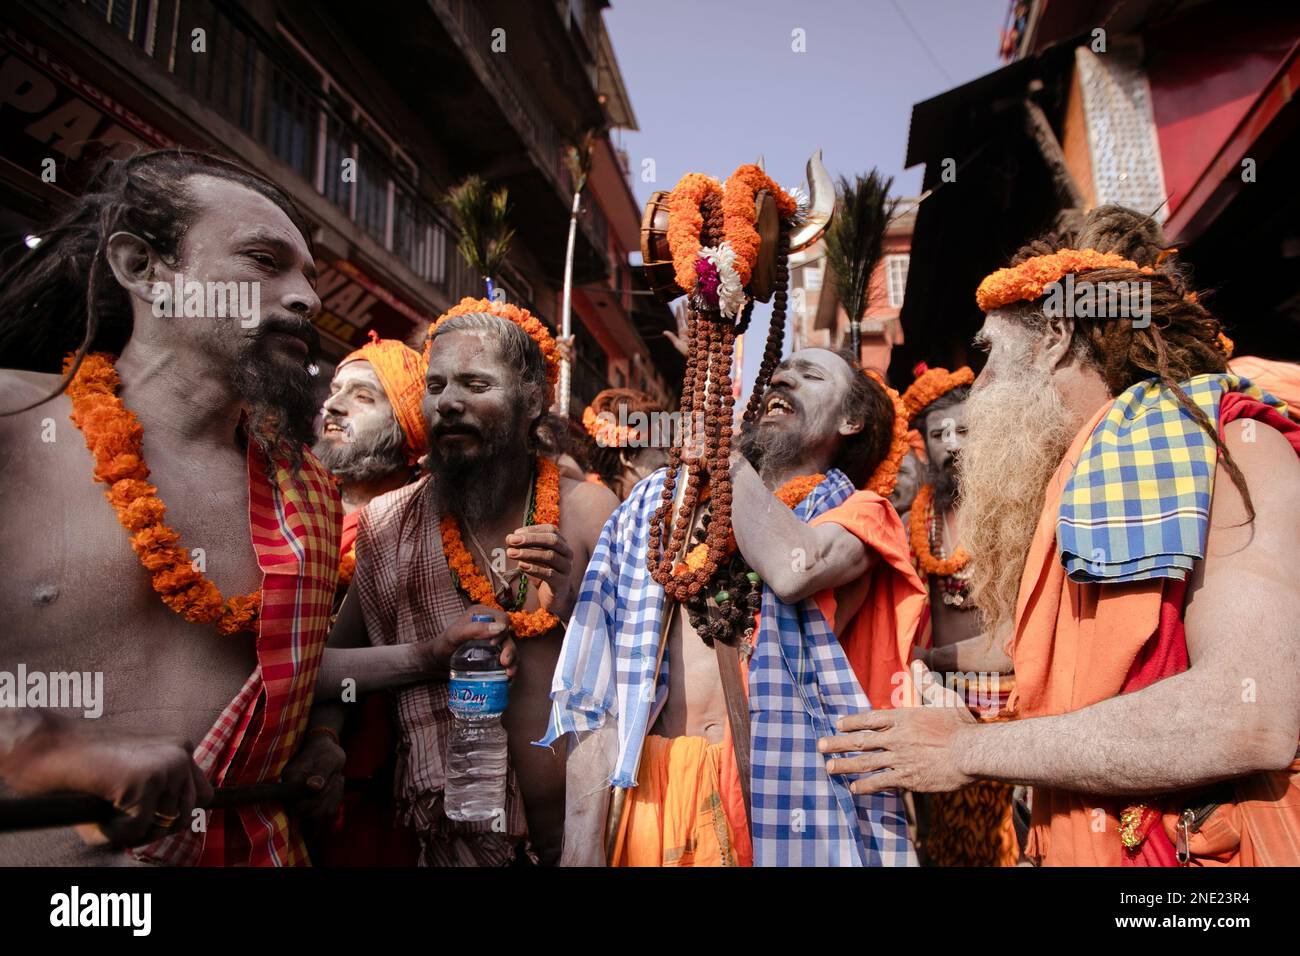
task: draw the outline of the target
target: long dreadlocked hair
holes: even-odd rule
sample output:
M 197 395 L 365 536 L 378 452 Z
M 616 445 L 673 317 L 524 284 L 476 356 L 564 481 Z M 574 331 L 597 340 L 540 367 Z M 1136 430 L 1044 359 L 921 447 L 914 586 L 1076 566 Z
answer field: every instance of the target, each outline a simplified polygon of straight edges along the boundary
M 126 159 L 107 158 L 99 164 L 85 190 L 68 211 L 40 235 L 41 243 L 27 251 L 0 277 L 0 353 L 9 366 L 43 372 L 58 372 L 67 353 L 76 352 L 72 365 L 54 393 L 24 408 L 4 411 L 7 416 L 29 409 L 61 393 L 76 373 L 85 355 L 91 350 L 120 353 L 132 333 L 132 313 L 129 296 L 106 265 L 108 240 L 115 232 L 128 232 L 146 241 L 163 260 L 175 264 L 185 234 L 198 210 L 186 180 L 198 173 L 238 183 L 270 199 L 290 218 L 310 247 L 311 229 L 288 195 L 269 180 L 235 162 L 210 153 L 181 148 L 141 152 Z
M 1250 523 L 1256 514 L 1243 475 L 1220 438 L 1217 425 L 1189 399 L 1178 383 L 1197 375 L 1226 372 L 1227 356 L 1218 341 L 1223 328 L 1192 287 L 1189 270 L 1178 262 L 1158 223 L 1152 217 L 1119 205 L 1106 204 L 1089 212 L 1077 237 L 1069 242 L 1057 234 L 1030 242 L 1017 251 L 1010 264 L 1015 265 L 1031 257 L 1058 251 L 1062 246 L 1118 253 L 1141 267 L 1152 267 L 1152 274 L 1125 268 L 1094 269 L 1085 274 L 1091 283 L 1149 283 L 1151 291 L 1150 323 L 1139 329 L 1132 321 L 1075 319 L 1071 346 L 1077 356 L 1097 370 L 1114 396 L 1141 381 L 1155 376 L 1195 421 L 1213 438 L 1224 466 L 1244 500 Z M 1042 298 L 1032 303 L 1019 303 L 1006 308 L 1006 313 L 1038 331 L 1046 325 Z

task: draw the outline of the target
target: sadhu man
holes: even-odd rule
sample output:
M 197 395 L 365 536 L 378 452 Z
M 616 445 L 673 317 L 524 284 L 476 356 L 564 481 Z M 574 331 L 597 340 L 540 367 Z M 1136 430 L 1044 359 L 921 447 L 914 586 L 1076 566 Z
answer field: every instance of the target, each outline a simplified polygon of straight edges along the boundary
M 901 522 L 886 499 L 906 446 L 905 421 L 882 385 L 866 377 L 848 354 L 806 348 L 776 367 L 754 425 L 745 429 L 731 465 L 732 521 L 737 552 L 703 596 L 672 615 L 661 666 L 657 649 L 668 601 L 647 567 L 648 527 L 660 501 L 666 468 L 640 483 L 606 524 L 587 572 L 554 680 L 552 722 L 543 744 L 554 744 L 570 731 L 579 736 L 569 755 L 565 863 L 580 865 L 712 866 L 731 865 L 897 865 L 915 862 L 899 795 L 854 800 L 843 782 L 830 778 L 815 747 L 818 730 L 845 706 L 888 707 L 907 692 L 900 685 L 926 599 L 912 567 Z M 747 691 L 728 692 L 715 644 L 736 639 L 751 652 L 743 666 Z M 608 822 L 611 785 L 630 789 L 619 817 Z M 605 845 L 607 823 L 615 831 L 611 857 Z M 747 788 L 752 796 L 752 825 L 745 807 Z M 733 621 L 745 634 L 727 632 Z M 875 490 L 855 491 L 855 481 Z
M 918 655 L 979 716 L 995 720 L 1004 709 L 1013 681 L 1010 660 L 998 643 L 983 635 L 980 617 L 970 596 L 969 555 L 959 539 L 958 469 L 967 434 L 966 405 L 974 375 L 968 367 L 954 370 L 926 367 L 903 394 L 911 425 L 919 431 L 925 450 L 924 481 L 912 503 L 908 523 L 912 557 L 929 590 L 929 612 Z M 1020 855 L 1012 815 L 1013 786 L 993 781 L 978 781 L 950 794 L 918 795 L 924 821 L 923 853 L 928 864 L 943 866 L 1015 865 Z
M 372 500 L 358 522 L 356 575 L 337 620 L 322 686 L 339 687 L 350 677 L 359 691 L 394 686 L 399 739 L 396 796 L 406 824 L 416 829 L 422 865 L 507 865 L 521 852 L 546 864 L 558 858 L 564 815 L 564 756 L 529 746 L 544 730 L 549 685 L 566 622 L 575 603 L 580 579 L 604 520 L 618 503 L 606 488 L 560 476 L 544 426 L 559 368 L 554 343 L 546 328 L 525 310 L 505 303 L 466 299 L 430 326 L 423 411 L 428 427 L 428 474 L 415 483 Z M 447 706 L 450 653 L 467 639 L 512 637 L 501 657 L 515 672 L 505 717 L 511 769 L 505 806 L 498 818 L 480 823 L 451 822 L 443 815 L 443 791 L 452 718 Z M 472 614 L 493 615 L 494 624 L 471 621 Z
M 664 410 L 652 396 L 638 390 L 625 388 L 611 388 L 601 391 L 583 411 L 582 424 L 584 432 L 585 458 L 595 477 L 624 501 L 636 484 L 667 462 L 666 444 L 670 435 Z
M 380 338 L 372 329 L 369 342 L 345 356 L 337 366 L 320 416 L 315 453 L 337 482 L 344 510 L 339 577 L 339 599 L 345 594 L 355 569 L 355 539 L 361 510 L 375 497 L 406 485 L 418 478 L 418 463 L 427 451 L 427 432 L 421 409 L 425 388 L 425 363 L 422 355 L 398 340 Z M 342 739 L 348 757 L 344 773 L 348 791 L 332 832 L 312 852 L 325 865 L 415 865 L 419 848 L 413 831 L 396 821 L 392 790 L 395 735 L 387 693 L 371 693 L 361 698 Z
M 372 330 L 369 342 L 345 356 L 337 365 L 322 411 L 314 452 L 335 480 L 341 496 L 344 513 L 341 548 L 344 584 L 350 580 L 355 561 L 354 545 L 359 512 L 374 498 L 408 484 L 418 476 L 418 463 L 427 451 L 426 429 L 421 410 L 424 388 L 424 360 L 420 354 L 397 339 L 382 339 Z
M 0 441 L 9 453 L 0 480 L 6 520 L 0 529 L 1 593 L 7 617 L 0 658 L 36 672 L 101 672 L 103 680 L 102 716 L 93 722 L 67 712 L 0 710 L 0 777 L 20 795 L 72 789 L 99 795 L 124 811 L 105 831 L 113 843 L 135 845 L 134 859 L 177 864 L 291 865 L 307 862 L 298 824 L 278 802 L 194 815 L 215 789 L 294 780 L 317 792 L 308 810 L 328 819 L 338 798 L 343 751 L 309 716 L 337 577 L 340 507 L 332 482 L 311 453 L 313 317 L 320 308 L 306 223 L 279 187 L 231 162 L 192 152 L 163 150 L 108 164 L 60 221 L 0 281 L 0 337 L 5 355 L 29 370 L 0 372 L 3 410 Z M 84 845 L 69 829 L 0 836 L 0 860 L 6 863 L 117 864 L 126 855 Z
M 1033 784 L 1032 823 L 1027 853 L 1047 865 L 1300 864 L 1300 796 L 1295 759 L 1300 726 L 1300 654 L 1294 623 L 1300 613 L 1300 585 L 1289 572 L 1299 556 L 1300 428 L 1283 416 L 1275 399 L 1228 372 L 1219 324 L 1186 286 L 1156 224 L 1126 209 L 1109 205 L 1091 213 L 1073 249 L 1034 249 L 981 283 L 978 299 L 987 316 L 976 340 L 990 355 L 970 398 L 961 480 L 965 534 L 974 559 L 971 591 L 992 630 L 1011 622 L 1017 720 L 977 725 L 961 707 L 921 708 L 912 713 L 864 714 L 844 721 L 825 747 L 875 751 L 835 761 L 835 772 L 881 771 L 854 784 L 865 791 L 891 786 L 943 793 L 980 778 Z M 1107 297 L 1106 318 L 1070 318 L 1056 308 L 1067 275 L 1080 303 Z

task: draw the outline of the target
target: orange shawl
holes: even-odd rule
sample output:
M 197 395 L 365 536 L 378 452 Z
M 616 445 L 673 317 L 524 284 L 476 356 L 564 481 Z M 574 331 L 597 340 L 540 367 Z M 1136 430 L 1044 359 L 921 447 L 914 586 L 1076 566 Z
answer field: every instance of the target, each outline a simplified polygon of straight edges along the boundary
M 1119 694 L 1136 659 L 1160 626 L 1163 580 L 1104 585 L 1070 582 L 1057 555 L 1055 530 L 1063 490 L 1090 435 L 1110 406 L 1105 404 L 1078 433 L 1048 485 L 1039 523 L 1029 550 L 1020 588 L 1012 649 L 1016 681 L 1010 708 L 1019 717 L 1051 716 L 1074 711 Z M 1222 805 L 1192 839 L 1194 862 L 1203 865 L 1269 865 L 1300 853 L 1292 835 L 1300 830 L 1300 789 L 1296 784 L 1299 760 L 1288 773 L 1257 774 L 1235 781 L 1238 803 Z M 1123 802 L 1035 786 L 1027 855 L 1051 866 L 1119 866 L 1124 863 L 1117 818 Z M 1165 813 L 1165 831 L 1172 834 L 1177 815 Z

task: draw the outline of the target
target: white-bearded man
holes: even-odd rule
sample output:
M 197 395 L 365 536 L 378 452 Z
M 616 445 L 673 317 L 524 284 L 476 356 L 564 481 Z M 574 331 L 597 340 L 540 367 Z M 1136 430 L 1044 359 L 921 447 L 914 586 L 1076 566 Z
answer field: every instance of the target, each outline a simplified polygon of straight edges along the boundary
M 980 778 L 1033 785 L 1033 812 L 1027 854 L 1045 865 L 1300 865 L 1300 640 L 1300 586 L 1292 574 L 1300 542 L 1300 429 L 1277 400 L 1227 371 L 1227 348 L 1218 323 L 1190 290 L 1155 222 L 1122 207 L 1104 206 L 1091 213 L 1072 249 L 1029 247 L 982 283 L 976 297 L 987 318 L 975 341 L 990 354 L 968 402 L 968 439 L 962 462 L 963 535 L 973 556 L 972 594 L 992 633 L 1009 628 L 1016 681 L 1012 721 L 980 725 L 960 706 L 851 717 L 823 747 L 873 751 L 835 761 L 835 772 L 875 772 L 853 784 L 863 790 L 900 786 L 923 792 L 946 792 Z M 1100 315 L 1058 308 L 1066 275 L 1077 292 L 1109 303 Z

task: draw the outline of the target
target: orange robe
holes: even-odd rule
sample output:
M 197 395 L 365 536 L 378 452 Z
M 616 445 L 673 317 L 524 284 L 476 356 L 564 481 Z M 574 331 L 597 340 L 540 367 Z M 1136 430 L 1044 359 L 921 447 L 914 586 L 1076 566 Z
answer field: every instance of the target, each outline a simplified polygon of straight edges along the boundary
M 1148 644 L 1160 631 L 1165 579 L 1102 585 L 1069 581 L 1056 551 L 1056 527 L 1062 493 L 1093 430 L 1110 407 L 1104 405 L 1078 433 L 1048 485 L 1043 508 L 1021 580 L 1012 653 L 1017 684 L 1010 705 L 1019 718 L 1057 715 L 1078 710 L 1121 693 L 1136 663 L 1146 656 Z M 1191 840 L 1192 861 L 1199 865 L 1300 865 L 1300 764 L 1297 760 L 1288 771 L 1256 774 L 1234 781 L 1237 803 L 1222 805 Z M 1121 866 L 1126 854 L 1118 834 L 1120 812 L 1126 802 L 1051 788 L 1035 787 L 1027 855 L 1052 866 Z M 1172 835 L 1177 815 L 1165 813 L 1164 830 Z

